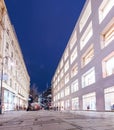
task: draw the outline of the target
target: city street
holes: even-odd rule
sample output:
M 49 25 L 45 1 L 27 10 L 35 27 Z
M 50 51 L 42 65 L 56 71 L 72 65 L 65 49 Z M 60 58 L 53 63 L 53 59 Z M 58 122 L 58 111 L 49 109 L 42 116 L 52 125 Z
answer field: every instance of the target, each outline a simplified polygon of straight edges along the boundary
M 87 116 L 87 114 L 84 114 L 84 113 L 80 115 L 80 114 L 75 112 L 75 113 L 66 112 L 50 111 L 41 110 L 39 111 L 17 111 L 7 112 L 2 115 L 0 115 L 0 130 L 114 130 L 114 113 L 110 113 L 100 116 L 95 116 L 91 115 Z M 86 111 L 85 113 L 87 113 Z

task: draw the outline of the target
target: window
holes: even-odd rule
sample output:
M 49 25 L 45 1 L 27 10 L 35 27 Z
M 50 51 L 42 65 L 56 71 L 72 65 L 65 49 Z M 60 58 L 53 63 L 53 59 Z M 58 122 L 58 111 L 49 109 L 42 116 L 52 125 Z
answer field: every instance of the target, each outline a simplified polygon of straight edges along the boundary
M 82 67 L 89 63 L 93 58 L 94 56 L 94 49 L 92 44 L 87 50 L 82 57 Z
M 6 48 L 9 49 L 9 45 L 7 41 L 6 44 Z
M 83 110 L 96 110 L 96 93 L 94 92 L 92 93 L 90 93 L 83 96 Z
M 95 68 L 94 67 L 92 68 L 82 75 L 82 88 L 92 84 L 95 83 Z
M 64 67 L 65 69 L 65 73 L 69 68 L 69 61 L 68 59 Z
M 78 110 L 79 108 L 79 98 L 77 97 L 75 98 L 73 98 L 72 101 L 72 110 Z
M 65 96 L 69 95 L 70 93 L 70 89 L 68 85 L 65 89 Z
M 101 44 L 102 49 L 103 48 L 110 44 L 114 39 L 114 17 L 109 24 L 109 27 L 108 24 L 106 28 L 103 32 L 102 35 L 101 39 L 102 37 Z
M 58 77 L 58 84 L 60 80 L 59 74 Z
M 110 87 L 104 90 L 105 100 L 105 110 L 114 110 L 114 86 L 113 86 L 111 87 Z
M 68 47 L 65 51 L 64 58 L 64 60 L 65 62 L 68 56 Z
M 93 34 L 92 22 L 91 21 L 83 35 L 82 36 L 80 40 L 80 50 L 84 49 L 83 48 L 87 43 Z
M 60 77 L 62 78 L 64 74 L 63 71 L 64 70 L 61 70 Z
M 77 33 L 78 32 L 74 31 L 71 37 L 70 44 L 70 51 L 72 49 L 75 44 L 77 40 Z
M 86 23 L 88 19 L 91 14 L 92 10 L 91 12 L 91 0 L 90 0 L 84 12 L 79 24 L 80 31 L 80 33 Z
M 60 99 L 60 93 L 56 94 L 58 95 L 58 99 Z
M 61 59 L 60 66 L 60 70 L 63 66 L 63 59 Z
M 6 29 L 8 36 L 9 34 L 9 29 L 7 27 L 7 31 Z
M 77 48 L 76 46 L 72 53 L 70 59 L 71 65 L 73 63 L 77 56 Z
M 61 93 L 61 98 L 65 97 L 64 96 L 64 90 L 62 90 Z
M 114 5 L 114 1 L 112 0 L 103 0 L 103 2 L 102 2 L 100 7 L 99 8 L 99 23 L 101 23 L 109 12 L 112 8 Z
M 66 85 L 69 81 L 69 72 L 65 77 L 65 83 Z
M 103 76 L 104 78 L 113 74 L 114 74 L 114 50 L 112 53 L 107 56 L 107 57 L 103 59 L 102 64 L 103 72 Z
M 77 63 L 72 67 L 71 72 L 71 78 L 75 76 L 78 72 L 78 67 Z
M 70 102 L 71 101 L 67 100 L 65 102 L 65 109 L 68 110 L 70 109 Z
M 71 85 L 71 93 L 76 92 L 78 89 L 78 80 L 75 80 Z

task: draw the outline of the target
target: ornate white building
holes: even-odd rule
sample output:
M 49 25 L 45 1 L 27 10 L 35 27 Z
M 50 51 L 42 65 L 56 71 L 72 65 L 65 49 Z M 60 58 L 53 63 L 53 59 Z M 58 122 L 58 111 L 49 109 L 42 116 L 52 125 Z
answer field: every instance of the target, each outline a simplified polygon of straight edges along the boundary
M 13 110 L 20 109 L 28 106 L 28 99 L 30 88 L 30 78 L 27 71 L 24 61 L 20 46 L 14 29 L 9 18 L 4 2 L 3 1 L 3 5 L 5 9 L 3 14 L 1 18 L 2 21 L 1 24 L 0 50 L 0 72 L 0 98 L 2 102 L 3 110 L 7 111 L 9 110 Z
M 63 54 L 54 75 L 52 81 L 53 103 L 54 106 L 58 107 L 62 110 L 86 110 L 105 111 L 109 111 L 114 109 L 114 0 L 86 0 L 84 7 L 77 22 L 72 34 L 70 38 Z

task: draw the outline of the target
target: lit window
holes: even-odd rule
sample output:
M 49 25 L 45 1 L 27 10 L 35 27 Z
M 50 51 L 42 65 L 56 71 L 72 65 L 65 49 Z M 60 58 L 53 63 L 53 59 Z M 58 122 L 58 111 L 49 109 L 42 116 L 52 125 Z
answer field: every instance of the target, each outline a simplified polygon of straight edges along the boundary
M 69 60 L 68 60 L 65 65 L 64 68 L 65 66 L 65 73 L 69 68 Z
M 68 73 L 65 77 L 65 84 L 69 82 L 69 75 Z
M 70 94 L 70 90 L 69 86 L 65 88 L 65 96 L 69 95 Z
M 65 87 L 64 86 L 64 80 L 61 80 L 61 88 Z
M 70 102 L 71 101 L 67 100 L 65 102 L 65 109 L 68 110 L 70 109 Z
M 70 44 L 70 51 L 72 49 L 75 44 L 77 40 L 77 33 L 78 32 L 74 31 L 71 37 Z
M 81 19 L 79 25 L 80 29 L 80 33 L 86 23 L 91 13 L 91 2 L 90 0 L 87 6 Z
M 80 50 L 84 49 L 83 48 L 87 43 L 93 34 L 92 22 L 91 21 L 83 35 L 82 36 L 80 40 Z
M 64 62 L 67 58 L 68 56 L 68 47 L 65 51 L 64 58 Z
M 61 78 L 62 78 L 64 74 L 62 69 L 60 74 Z
M 78 89 L 78 80 L 75 80 L 71 85 L 71 93 L 76 92 Z
M 58 95 L 58 99 L 60 99 L 60 93 L 56 94 Z
M 102 39 L 101 44 L 102 48 L 106 47 L 107 45 L 111 43 L 114 39 L 114 17 L 109 24 L 110 26 L 107 25 L 107 26 L 105 30 L 102 34 L 102 38 L 101 36 Z
M 112 0 L 103 0 L 103 1 L 99 9 L 99 23 L 101 23 L 109 12 L 112 8 L 114 5 L 114 1 Z
M 58 84 L 60 80 L 59 76 L 58 75 Z
M 57 73 L 59 74 L 60 71 L 58 67 Z
M 89 63 L 93 58 L 94 56 L 94 49 L 92 44 L 87 50 L 82 57 L 82 67 Z
M 71 78 L 75 76 L 78 72 L 78 67 L 77 63 L 72 67 L 71 72 Z
M 114 86 L 107 88 L 104 90 L 105 100 L 105 110 L 114 110 Z
M 62 90 L 61 93 L 61 98 L 65 97 L 64 96 L 64 90 Z
M 82 75 L 82 88 L 92 84 L 95 83 L 95 68 L 94 67 L 92 68 Z
M 103 72 L 103 76 L 104 78 L 113 74 L 114 74 L 114 52 L 113 52 L 105 58 L 103 59 L 102 64 Z
M 71 65 L 73 63 L 77 56 L 77 48 L 76 46 L 72 53 L 70 59 Z
M 90 93 L 83 96 L 83 110 L 96 110 L 96 93 L 94 92 L 92 93 Z
M 79 108 L 79 98 L 77 97 L 75 98 L 73 98 L 72 101 L 72 110 L 78 110 Z
M 61 59 L 60 66 L 60 70 L 63 66 L 63 59 Z

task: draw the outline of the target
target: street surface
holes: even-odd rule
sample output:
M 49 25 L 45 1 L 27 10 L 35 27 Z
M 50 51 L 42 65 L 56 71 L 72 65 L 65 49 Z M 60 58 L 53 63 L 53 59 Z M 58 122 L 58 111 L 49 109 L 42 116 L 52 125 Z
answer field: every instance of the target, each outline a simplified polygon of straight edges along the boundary
M 39 111 L 16 111 L 6 112 L 2 115 L 0 115 L 0 130 L 114 130 L 114 114 L 113 112 L 108 115 L 102 116 L 87 116 L 87 111 L 85 115 L 83 114 L 80 115 L 78 112 L 78 115 L 75 111 L 75 113 L 66 112 L 50 111 L 41 110 Z

